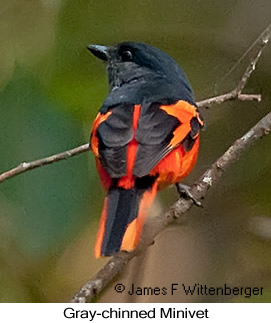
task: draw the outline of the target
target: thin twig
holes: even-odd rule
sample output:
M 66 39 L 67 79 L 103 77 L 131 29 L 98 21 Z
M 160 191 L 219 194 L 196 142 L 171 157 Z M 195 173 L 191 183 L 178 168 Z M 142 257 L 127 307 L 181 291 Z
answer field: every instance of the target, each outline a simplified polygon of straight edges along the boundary
M 256 65 L 265 47 L 270 40 L 271 36 L 271 23 L 258 38 L 254 43 L 253 49 L 255 50 L 254 55 L 250 58 L 250 62 L 239 81 L 236 87 L 231 91 L 225 94 L 221 95 L 197 102 L 198 107 L 205 107 L 215 103 L 218 104 L 222 103 L 226 101 L 238 99 L 244 101 L 249 101 L 253 100 L 258 102 L 261 101 L 261 95 L 256 94 L 241 94 L 250 77 L 256 67 Z
M 197 102 L 197 105 L 199 108 L 208 107 L 213 104 L 219 104 L 223 103 L 227 101 L 233 100 L 248 101 L 255 101 L 260 102 L 261 100 L 261 95 L 259 94 L 242 94 L 236 95 L 235 90 L 235 89 L 231 91 L 231 92 L 217 96 L 210 98 Z
M 248 65 L 235 90 L 237 96 L 240 95 L 244 88 L 248 80 L 255 69 L 258 61 L 265 47 L 268 43 L 271 37 L 271 23 L 258 38 L 258 39 L 255 44 L 254 49 L 255 47 L 255 55 L 253 55 L 250 59 L 250 64 Z
M 78 147 L 68 150 L 64 152 L 47 157 L 42 159 L 29 162 L 23 162 L 16 167 L 10 170 L 5 172 L 0 175 L 0 183 L 10 178 L 30 170 L 43 166 L 62 160 L 66 159 L 84 152 L 88 150 L 89 150 L 89 144 L 85 144 Z
M 136 250 L 130 253 L 120 252 L 109 260 L 107 264 L 89 281 L 81 289 L 73 298 L 72 302 L 89 302 L 100 293 L 101 293 L 108 284 L 123 270 L 126 265 L 134 256 L 148 247 L 157 235 L 175 219 L 180 217 L 192 207 L 193 203 L 190 199 L 186 199 L 180 198 L 165 214 L 161 214 L 150 221 L 146 223 L 140 244 Z M 269 113 L 243 136 L 239 139 L 235 141 L 233 145 L 209 168 L 193 186 L 191 190 L 192 195 L 197 199 L 201 199 L 205 197 L 208 190 L 214 186 L 221 177 L 224 172 L 230 165 L 238 160 L 241 154 L 247 150 L 254 142 L 271 132 L 271 113 Z

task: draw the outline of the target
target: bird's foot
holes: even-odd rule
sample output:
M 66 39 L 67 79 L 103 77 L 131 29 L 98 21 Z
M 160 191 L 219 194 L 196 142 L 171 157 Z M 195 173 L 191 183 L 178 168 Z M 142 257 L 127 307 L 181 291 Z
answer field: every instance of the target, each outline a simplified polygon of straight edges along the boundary
M 201 202 L 196 199 L 191 193 L 190 191 L 190 187 L 187 185 L 180 183 L 176 183 L 176 187 L 179 194 L 181 198 L 191 199 L 194 204 L 198 207 L 203 207 Z

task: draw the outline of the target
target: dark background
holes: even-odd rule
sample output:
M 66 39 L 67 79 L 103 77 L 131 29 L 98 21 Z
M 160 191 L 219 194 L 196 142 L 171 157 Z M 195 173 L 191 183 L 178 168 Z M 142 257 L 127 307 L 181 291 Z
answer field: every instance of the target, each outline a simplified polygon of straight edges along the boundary
M 143 41 L 158 47 L 173 56 L 186 71 L 198 100 L 222 93 L 234 87 L 249 59 L 249 54 L 238 64 L 239 60 L 257 37 L 271 21 L 271 0 L 216 0 L 149 1 L 31 0 L 0 0 L 0 112 L 0 172 L 15 166 L 21 162 L 41 158 L 88 142 L 92 122 L 107 93 L 107 85 L 103 64 L 90 55 L 86 48 L 89 43 L 112 44 L 126 40 Z M 218 185 L 206 198 L 203 209 L 193 209 L 184 225 L 172 225 L 158 236 L 154 245 L 142 257 L 133 260 L 119 280 L 129 285 L 133 282 L 142 286 L 168 286 L 172 283 L 199 283 L 220 286 L 226 283 L 232 286 L 264 286 L 264 296 L 221 298 L 171 296 L 128 297 L 124 294 L 116 294 L 111 285 L 98 301 L 157 301 L 161 302 L 204 301 L 271 301 L 271 180 L 271 135 L 259 141 L 230 168 Z M 0 302 L 66 302 L 106 261 L 93 259 L 93 247 L 104 194 L 97 175 L 91 152 L 26 173 L 0 184 Z M 208 128 L 202 134 L 200 156 L 194 171 L 184 182 L 191 185 L 231 144 L 270 110 L 271 98 L 271 50 L 270 45 L 265 51 L 245 91 L 249 93 L 262 93 L 263 103 L 247 102 L 230 102 L 202 111 Z M 153 213 L 159 212 L 177 199 L 174 187 L 159 194 Z

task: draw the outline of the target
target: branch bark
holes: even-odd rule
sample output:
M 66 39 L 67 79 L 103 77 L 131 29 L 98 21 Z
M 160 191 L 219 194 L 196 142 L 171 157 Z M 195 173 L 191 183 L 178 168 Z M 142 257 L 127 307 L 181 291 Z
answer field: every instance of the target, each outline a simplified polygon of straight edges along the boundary
M 50 164 L 55 163 L 55 162 L 67 159 L 71 157 L 82 153 L 89 150 L 89 144 L 85 144 L 78 147 L 65 151 L 61 153 L 57 154 L 41 159 L 29 162 L 23 162 L 16 167 L 5 172 L 0 175 L 0 183 L 10 178 L 30 170 Z
M 124 252 L 120 252 L 110 259 L 106 265 L 94 276 L 94 278 L 87 282 L 77 294 L 73 297 L 72 302 L 91 302 L 98 294 L 102 292 L 107 285 L 121 272 L 129 261 L 153 243 L 154 238 L 164 229 L 177 218 L 181 217 L 185 213 L 193 206 L 193 201 L 181 198 L 177 202 L 176 201 L 165 214 L 161 214 L 150 221 L 146 223 L 142 237 L 138 247 L 135 251 L 130 253 Z M 212 165 L 200 178 L 197 183 L 192 186 L 191 191 L 192 195 L 197 199 L 201 199 L 205 197 L 208 190 L 216 184 L 224 172 L 230 165 L 238 160 L 241 154 L 245 152 L 253 143 L 265 135 L 268 135 L 271 131 L 271 113 L 269 113 L 244 135 L 240 139 L 236 140 L 232 146 L 219 158 Z M 150 226 L 152 230 L 148 230 Z

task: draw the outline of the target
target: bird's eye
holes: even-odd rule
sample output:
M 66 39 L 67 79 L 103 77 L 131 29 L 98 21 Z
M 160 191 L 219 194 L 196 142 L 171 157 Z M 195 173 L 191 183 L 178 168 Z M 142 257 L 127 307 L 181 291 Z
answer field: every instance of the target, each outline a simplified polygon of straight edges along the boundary
M 126 50 L 121 53 L 121 57 L 123 61 L 131 61 L 133 57 L 133 55 L 131 51 L 127 50 Z

